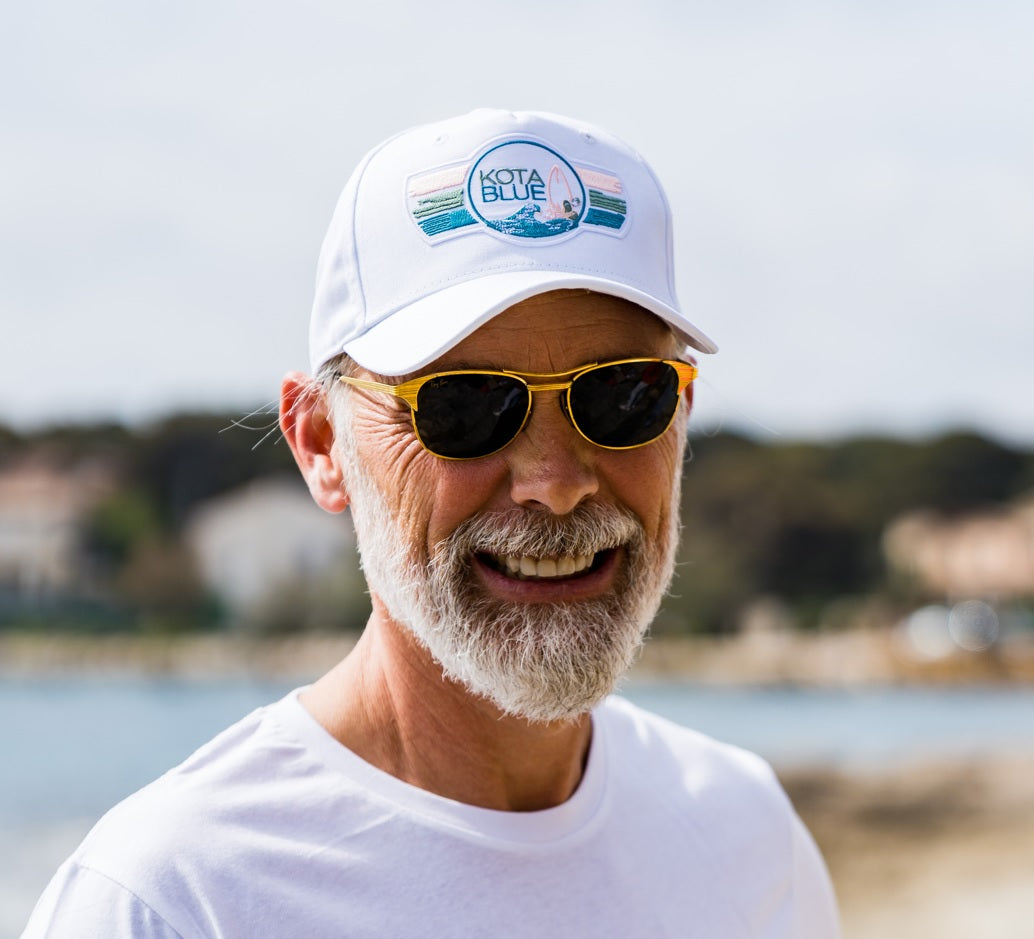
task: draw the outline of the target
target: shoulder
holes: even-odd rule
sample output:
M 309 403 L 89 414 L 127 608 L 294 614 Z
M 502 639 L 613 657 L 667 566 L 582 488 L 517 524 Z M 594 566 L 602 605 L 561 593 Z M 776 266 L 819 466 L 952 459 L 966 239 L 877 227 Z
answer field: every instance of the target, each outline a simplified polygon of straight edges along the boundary
M 120 888 L 180 930 L 183 907 L 195 896 L 239 889 L 235 882 L 240 864 L 265 852 L 265 846 L 286 837 L 318 796 L 321 765 L 280 721 L 286 701 L 257 710 L 204 745 L 187 760 L 111 809 L 95 826 L 65 866 L 77 876 L 89 876 L 96 884 L 105 881 Z
M 184 939 L 172 926 L 128 888 L 70 858 L 58 871 L 40 898 L 22 935 L 22 939 L 60 939 L 66 937 L 77 939 L 138 939 Z
M 610 698 L 602 711 L 610 789 L 620 804 L 653 818 L 659 830 L 678 830 L 734 868 L 748 857 L 763 865 L 787 870 L 793 858 L 796 814 L 770 765 L 757 755 L 676 724 L 618 698 Z
M 636 807 L 637 819 L 654 816 L 659 829 L 667 834 L 683 832 L 717 869 L 726 870 L 745 890 L 748 883 L 769 884 L 774 876 L 788 895 L 797 932 L 801 937 L 836 937 L 839 933 L 835 901 L 827 870 L 811 836 L 796 813 L 770 764 L 755 754 L 674 723 L 618 697 L 610 697 L 594 715 L 605 736 L 611 784 L 619 801 Z
M 720 741 L 645 710 L 620 697 L 609 697 L 596 714 L 607 737 L 608 747 L 624 766 L 647 766 L 652 777 L 658 777 L 698 795 L 716 787 L 729 794 L 737 792 L 776 799 L 786 805 L 785 797 L 773 771 L 766 761 L 754 753 Z

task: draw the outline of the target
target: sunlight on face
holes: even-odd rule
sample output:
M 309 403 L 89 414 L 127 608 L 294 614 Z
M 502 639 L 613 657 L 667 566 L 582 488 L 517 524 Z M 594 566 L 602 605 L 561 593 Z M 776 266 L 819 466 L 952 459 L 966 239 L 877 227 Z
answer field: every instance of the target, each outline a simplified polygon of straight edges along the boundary
M 608 693 L 631 664 L 671 578 L 678 535 L 679 470 L 685 439 L 685 421 L 642 449 L 618 453 L 597 449 L 578 438 L 554 402 L 542 401 L 522 436 L 492 462 L 446 463 L 418 449 L 407 412 L 382 409 L 339 388 L 334 391 L 335 429 L 366 579 L 392 618 L 418 638 L 447 675 L 507 713 L 542 722 L 584 714 Z M 534 373 L 627 355 L 672 355 L 673 335 L 653 316 L 625 301 L 586 292 L 559 291 L 515 304 L 451 350 L 450 360 L 515 364 Z M 611 570 L 598 588 L 555 592 L 509 591 L 499 578 L 579 577 L 580 570 Z

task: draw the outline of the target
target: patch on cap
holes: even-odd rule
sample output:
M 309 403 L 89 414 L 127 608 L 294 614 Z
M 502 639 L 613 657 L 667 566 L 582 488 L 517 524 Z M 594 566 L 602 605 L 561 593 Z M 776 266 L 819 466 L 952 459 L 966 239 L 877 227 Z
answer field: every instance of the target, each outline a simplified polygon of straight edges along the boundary
M 539 239 L 539 243 L 572 236 L 588 227 L 602 233 L 621 236 L 626 230 L 628 208 L 621 181 L 611 173 L 586 166 L 576 166 L 545 144 L 521 138 L 494 144 L 471 163 L 442 167 L 411 177 L 407 184 L 408 211 L 429 241 L 486 230 L 509 240 Z

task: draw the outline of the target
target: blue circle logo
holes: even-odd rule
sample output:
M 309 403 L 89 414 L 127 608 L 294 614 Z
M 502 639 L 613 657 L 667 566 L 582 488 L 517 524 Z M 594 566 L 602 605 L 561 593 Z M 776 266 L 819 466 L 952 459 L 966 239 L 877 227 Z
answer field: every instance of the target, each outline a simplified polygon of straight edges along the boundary
M 499 144 L 487 151 L 473 164 L 466 182 L 467 203 L 472 214 L 487 226 L 500 234 L 521 238 L 551 238 L 575 231 L 584 215 L 586 206 L 586 189 L 572 165 L 550 148 L 530 141 L 520 140 Z

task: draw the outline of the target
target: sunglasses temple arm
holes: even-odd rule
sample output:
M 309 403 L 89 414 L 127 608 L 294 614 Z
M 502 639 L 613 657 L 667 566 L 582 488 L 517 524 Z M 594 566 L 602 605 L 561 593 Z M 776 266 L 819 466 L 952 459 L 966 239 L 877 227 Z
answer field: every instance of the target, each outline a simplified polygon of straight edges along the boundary
M 416 410 L 416 400 L 421 382 L 417 381 L 406 382 L 396 386 L 378 382 L 341 375 L 337 378 L 342 383 L 365 390 L 387 394 L 404 400 L 412 409 Z
M 670 362 L 676 370 L 679 378 L 678 390 L 679 394 L 683 393 L 688 386 L 697 378 L 699 373 L 696 366 L 687 363 L 677 362 Z

